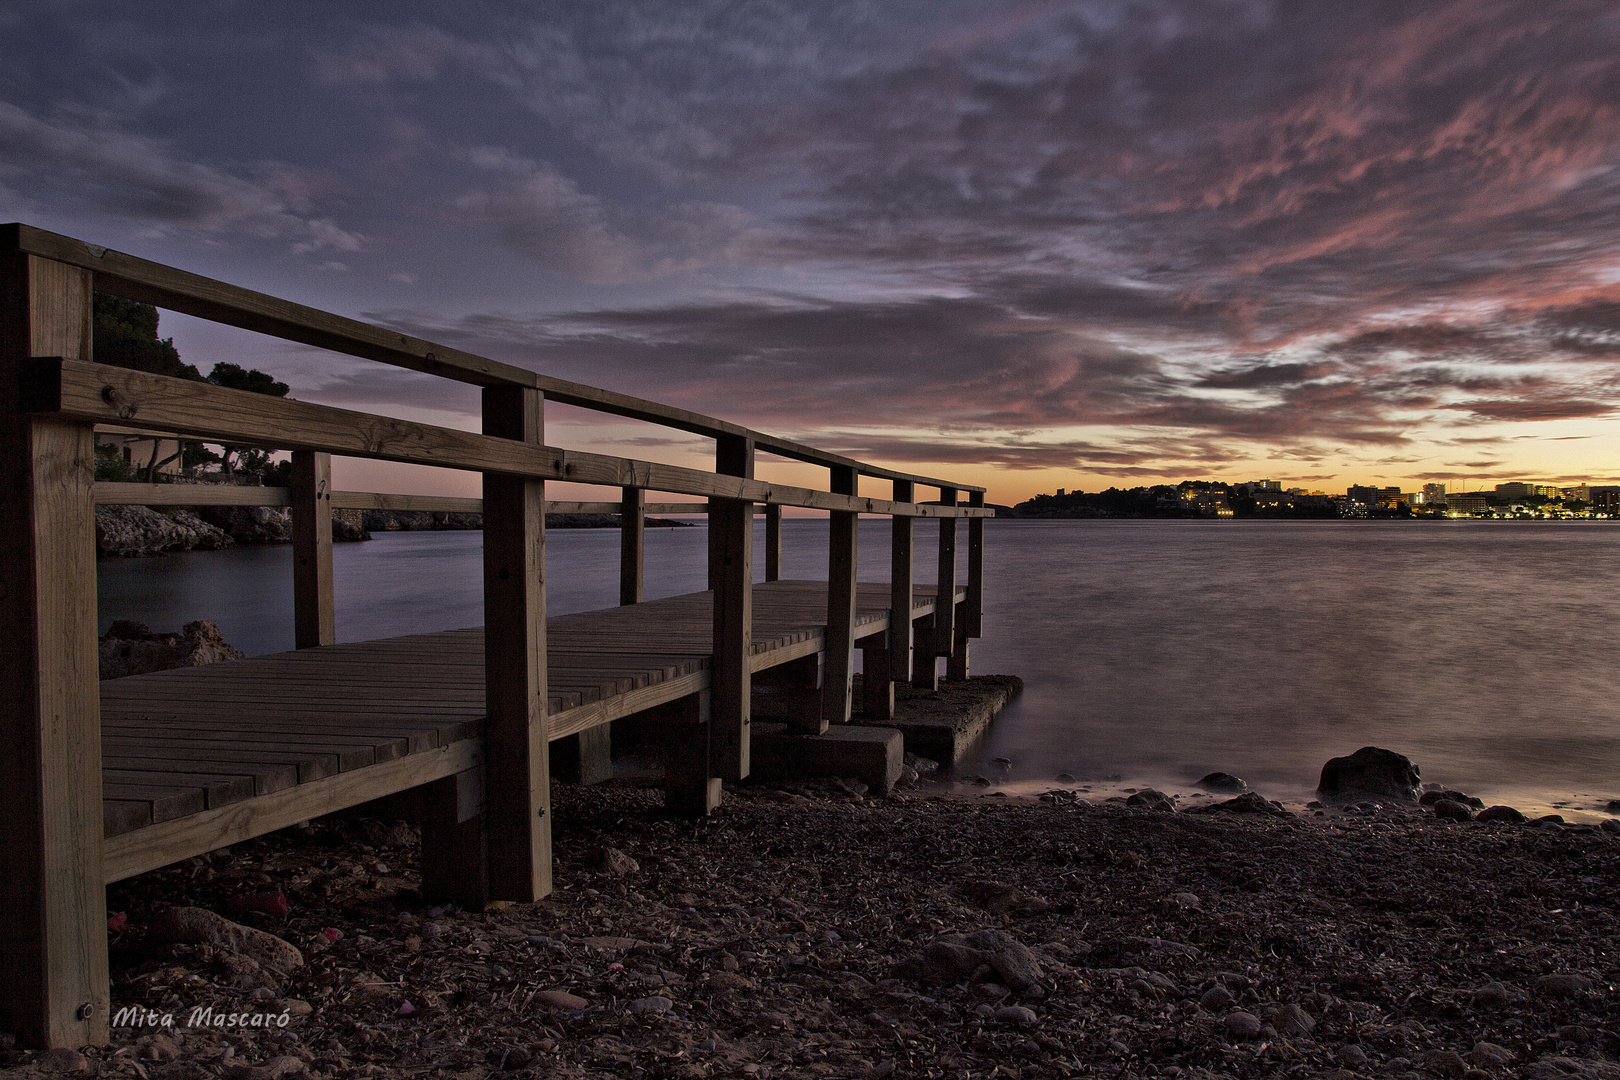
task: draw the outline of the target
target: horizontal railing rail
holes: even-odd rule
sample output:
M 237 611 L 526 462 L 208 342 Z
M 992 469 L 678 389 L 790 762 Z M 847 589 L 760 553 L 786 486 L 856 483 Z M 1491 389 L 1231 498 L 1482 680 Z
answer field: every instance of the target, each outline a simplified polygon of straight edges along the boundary
M 18 251 L 93 271 L 97 291 L 325 349 L 480 386 L 511 386 L 542 390 L 550 401 L 645 421 L 710 437 L 729 436 L 751 439 L 758 449 L 792 459 L 830 467 L 853 468 L 862 476 L 982 493 L 984 488 L 887 469 L 712 417 L 645 399 L 556 378 L 198 275 L 25 225 L 0 225 L 0 251 Z
M 492 472 L 536 480 L 558 480 L 837 511 L 936 518 L 986 516 L 991 510 L 883 500 L 784 485 L 663 464 L 563 449 L 248 392 L 117 367 L 44 357 L 35 359 L 23 395 L 27 412 L 95 423 L 138 422 L 144 428 L 205 439 L 277 449 L 305 450 L 470 471 Z
M 94 488 L 95 505 L 200 506 L 241 506 L 290 507 L 291 489 L 284 487 L 248 485 L 98 481 Z M 483 509 L 483 500 L 478 498 L 333 490 L 330 497 L 333 509 L 480 514 Z M 621 515 L 623 502 L 545 501 L 547 514 L 580 514 Z M 644 503 L 641 509 L 644 514 L 679 515 L 707 515 L 711 506 L 705 502 L 685 503 Z M 755 512 L 765 514 L 768 510 L 761 505 Z

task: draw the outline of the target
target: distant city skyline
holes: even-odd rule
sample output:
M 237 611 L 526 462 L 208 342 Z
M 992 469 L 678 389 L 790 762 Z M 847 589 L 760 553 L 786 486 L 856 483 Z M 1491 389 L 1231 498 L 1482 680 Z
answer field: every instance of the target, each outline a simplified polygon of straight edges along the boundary
M 1246 0 L 849 0 L 810 5 L 597 0 L 524 9 L 402 1 L 306 6 L 84 3 L 15 5 L 0 14 L 0 215 L 557 375 L 667 401 L 903 469 L 961 477 L 1006 503 L 1059 487 L 1147 484 L 1190 475 L 1271 475 L 1294 487 L 1620 478 L 1620 21 L 1610 4 L 1561 0 L 1532 5 L 1432 0 L 1356 4 Z M 468 428 L 476 423 L 475 392 L 166 314 L 162 326 L 191 362 L 239 361 L 290 383 L 296 397 Z M 550 412 L 552 442 L 690 465 L 709 458 L 710 445 L 629 423 L 590 426 L 560 407 Z M 340 461 L 335 482 L 351 488 L 475 491 L 476 476 L 406 481 L 397 466 Z M 766 462 L 762 476 L 822 481 L 812 469 Z

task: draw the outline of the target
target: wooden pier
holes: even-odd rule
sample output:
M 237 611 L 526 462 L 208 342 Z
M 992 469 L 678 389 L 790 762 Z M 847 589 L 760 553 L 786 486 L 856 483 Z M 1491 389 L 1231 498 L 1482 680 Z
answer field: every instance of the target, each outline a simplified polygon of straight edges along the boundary
M 982 620 L 984 489 L 885 469 L 678 408 L 546 376 L 21 225 L 0 226 L 0 629 L 8 644 L 0 653 L 0 816 L 8 834 L 0 854 L 0 1027 L 37 1046 L 103 1044 L 109 1019 L 105 884 L 338 809 L 421 788 L 424 893 L 469 902 L 536 899 L 550 892 L 550 746 L 570 738 L 576 763 L 604 749 L 607 724 L 630 716 L 660 733 L 668 811 L 698 817 L 719 803 L 721 781 L 749 776 L 754 679 L 796 694 L 790 727 L 812 736 L 850 721 L 854 649 L 863 649 L 866 715 L 890 716 L 895 680 L 932 683 L 944 657 L 948 678 L 962 678 Z M 284 505 L 293 511 L 295 652 L 98 683 L 94 505 L 114 503 Z M 107 293 L 230 325 L 483 387 L 483 433 L 471 433 L 94 364 L 91 343 L 91 294 Z M 333 509 L 364 507 L 482 512 L 486 627 L 336 645 L 330 537 Z M 94 483 L 94 440 L 98 427 L 293 452 L 287 489 Z M 621 607 L 547 619 L 545 612 L 545 510 L 621 514 Z M 709 436 L 717 446 L 713 472 L 554 448 L 543 437 L 546 399 Z M 709 590 L 644 602 L 642 527 L 647 512 L 708 514 Z M 482 501 L 332 491 L 332 454 L 481 472 Z M 780 581 L 781 507 L 829 511 L 831 540 L 826 581 Z M 891 516 L 890 581 L 857 584 L 856 520 L 861 513 Z M 826 490 L 773 484 L 754 477 L 759 452 L 827 468 Z M 939 520 L 937 582 L 913 581 L 913 521 Z M 546 479 L 609 487 L 613 502 L 547 504 Z M 754 515 L 766 520 L 765 583 L 754 582 Z M 958 520 L 967 520 L 967 581 L 957 583 Z M 646 491 L 698 497 L 701 503 L 648 503 Z M 860 495 L 861 479 L 889 484 L 888 499 Z M 937 489 L 938 501 L 916 502 L 917 487 Z

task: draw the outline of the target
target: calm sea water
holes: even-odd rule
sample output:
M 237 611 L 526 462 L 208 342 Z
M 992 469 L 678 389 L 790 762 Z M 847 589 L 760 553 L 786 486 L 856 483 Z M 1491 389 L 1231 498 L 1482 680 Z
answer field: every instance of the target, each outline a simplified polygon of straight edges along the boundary
M 1150 784 L 1178 791 L 1213 769 L 1236 773 L 1275 798 L 1305 798 L 1326 758 L 1372 743 L 1398 750 L 1417 760 L 1425 776 L 1494 800 L 1595 810 L 1620 793 L 1620 529 L 1592 523 L 1374 522 L 992 521 L 986 525 L 986 638 L 974 643 L 973 670 L 1020 674 L 1027 690 L 996 725 L 974 769 L 1016 788 L 1044 788 L 1061 771 L 1103 786 Z M 250 655 L 291 648 L 290 550 L 283 547 L 100 562 L 101 622 L 133 617 L 161 629 L 208 617 Z M 478 533 L 398 533 L 333 549 L 339 639 L 355 640 L 476 625 L 482 622 Z M 557 614 L 612 605 L 617 599 L 617 531 L 553 530 L 547 538 L 550 611 Z M 653 598 L 704 588 L 706 532 L 700 528 L 647 530 L 648 595 Z M 809 578 L 825 572 L 825 521 L 789 520 L 784 527 L 784 575 Z M 862 579 L 887 579 L 888 523 L 861 523 Z M 932 580 L 934 525 L 918 523 L 918 578 Z

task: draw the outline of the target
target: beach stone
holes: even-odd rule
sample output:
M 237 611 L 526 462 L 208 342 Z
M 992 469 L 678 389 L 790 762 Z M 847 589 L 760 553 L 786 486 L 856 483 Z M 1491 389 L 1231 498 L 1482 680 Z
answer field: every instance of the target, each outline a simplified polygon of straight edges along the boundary
M 1189 892 L 1177 892 L 1172 897 L 1172 901 L 1177 905 L 1184 908 L 1193 909 L 1199 908 L 1201 904 L 1201 900 L 1196 894 Z
M 1443 800 L 1449 800 L 1461 803 L 1476 810 L 1484 808 L 1483 801 L 1475 797 L 1469 796 L 1464 793 L 1440 787 L 1435 787 L 1429 790 L 1424 791 L 1419 800 L 1421 805 L 1429 806 Z
M 1492 981 L 1480 987 L 1474 991 L 1471 998 L 1473 1007 L 1477 1010 L 1493 1010 L 1507 1007 L 1512 1002 L 1512 996 L 1509 990 L 1500 983 Z
M 1607 832 L 1620 834 L 1620 819 L 1610 818 L 1600 823 L 1600 829 Z
M 632 1014 L 643 1016 L 650 1015 L 658 1015 L 669 1012 L 673 1007 L 672 999 L 658 995 L 654 995 L 632 1001 L 629 1007 Z
M 603 846 L 598 852 L 595 860 L 597 869 L 601 872 L 613 876 L 622 876 L 638 872 L 640 868 L 636 860 L 622 851 L 611 846 Z
M 720 970 L 710 973 L 705 980 L 705 986 L 713 994 L 724 995 L 740 990 L 752 989 L 754 985 L 751 980 L 733 971 Z
M 1476 821 L 1484 823 L 1500 822 L 1509 823 L 1522 823 L 1527 820 L 1526 816 L 1516 809 L 1505 805 L 1493 805 L 1479 812 L 1475 817 Z
M 1610 1061 L 1562 1056 L 1549 1056 L 1522 1066 L 1518 1073 L 1527 1080 L 1620 1080 L 1620 1066 Z
M 994 1019 L 1021 1027 L 1032 1027 L 1039 1021 L 1033 1010 L 1022 1006 L 1012 1005 L 996 1008 L 993 1014 Z
M 1204 992 L 1199 1001 L 1200 1006 L 1212 1012 L 1222 1011 L 1232 1006 L 1235 1001 L 1234 996 L 1223 986 L 1217 985 Z
M 1421 1063 L 1424 1069 L 1438 1076 L 1450 1078 L 1450 1080 L 1462 1080 L 1469 1068 L 1467 1061 L 1454 1051 L 1446 1050 L 1431 1050 L 1423 1056 Z
M 99 679 L 106 680 L 146 673 L 243 659 L 245 654 L 225 642 L 218 626 L 206 620 L 196 620 L 185 625 L 179 633 L 152 632 L 145 624 L 129 620 L 116 620 L 98 642 Z
M 538 993 L 535 997 L 535 1003 L 546 1008 L 563 1011 L 578 1011 L 587 1008 L 589 1003 L 586 999 L 562 990 L 549 990 Z
M 1338 1057 L 1341 1064 L 1347 1069 L 1358 1070 L 1364 1069 L 1370 1065 L 1370 1059 L 1364 1050 L 1357 1044 L 1346 1044 L 1339 1049 Z
M 1474 819 L 1474 813 L 1467 805 L 1448 798 L 1439 800 L 1432 804 L 1434 812 L 1436 817 L 1443 820 L 1470 821 Z
M 1486 1041 L 1477 1041 L 1470 1052 L 1469 1059 L 1476 1068 L 1491 1070 L 1507 1067 L 1514 1059 L 1513 1053 L 1505 1047 Z
M 1589 993 L 1594 987 L 1593 979 L 1577 973 L 1555 973 L 1542 976 L 1534 980 L 1533 987 L 1538 997 L 1570 997 Z
M 279 1055 L 268 1059 L 259 1065 L 237 1065 L 227 1070 L 226 1076 L 231 1080 L 281 1080 L 286 1077 L 294 1077 L 307 1075 L 307 1064 L 299 1058 L 291 1055 Z
M 1264 1026 L 1259 1018 L 1249 1013 L 1242 1011 L 1234 1011 L 1224 1019 L 1223 1025 L 1229 1036 L 1238 1040 L 1249 1040 L 1258 1037 L 1261 1033 Z
M 1323 765 L 1317 793 L 1324 801 L 1341 802 L 1353 801 L 1368 797 L 1384 797 L 1414 802 L 1418 799 L 1421 780 L 1419 767 L 1404 755 L 1382 748 L 1367 746 L 1348 756 L 1332 758 Z
M 67 1048 L 55 1048 L 40 1053 L 33 1061 L 34 1066 L 44 1072 L 55 1073 L 75 1073 L 88 1071 L 89 1062 L 81 1052 Z
M 1067 772 L 1060 772 L 1055 778 L 1057 782 L 1064 783 L 1074 783 L 1076 778 L 1071 774 Z M 1620 801 L 1611 805 L 1610 810 L 1620 810 Z
M 1173 800 L 1163 792 L 1153 789 L 1144 789 L 1132 795 L 1126 800 L 1126 805 L 1147 809 L 1175 813 L 1176 806 Z
M 1285 1004 L 1271 1017 L 1271 1024 L 1282 1036 L 1309 1036 L 1314 1030 L 1316 1022 L 1303 1008 L 1296 1004 Z
M 1245 780 L 1231 774 L 1223 772 L 1211 772 L 1196 782 L 1195 786 L 1202 790 L 1215 793 L 1240 794 L 1248 790 L 1249 786 Z
M 1249 791 L 1232 799 L 1188 809 L 1188 813 L 1255 813 L 1272 816 L 1287 817 L 1291 816 L 1287 810 L 1267 800 L 1257 792 Z
M 1583 1045 L 1590 1042 L 1593 1037 L 1593 1031 L 1579 1024 L 1560 1026 L 1557 1033 L 1560 1040 Z

